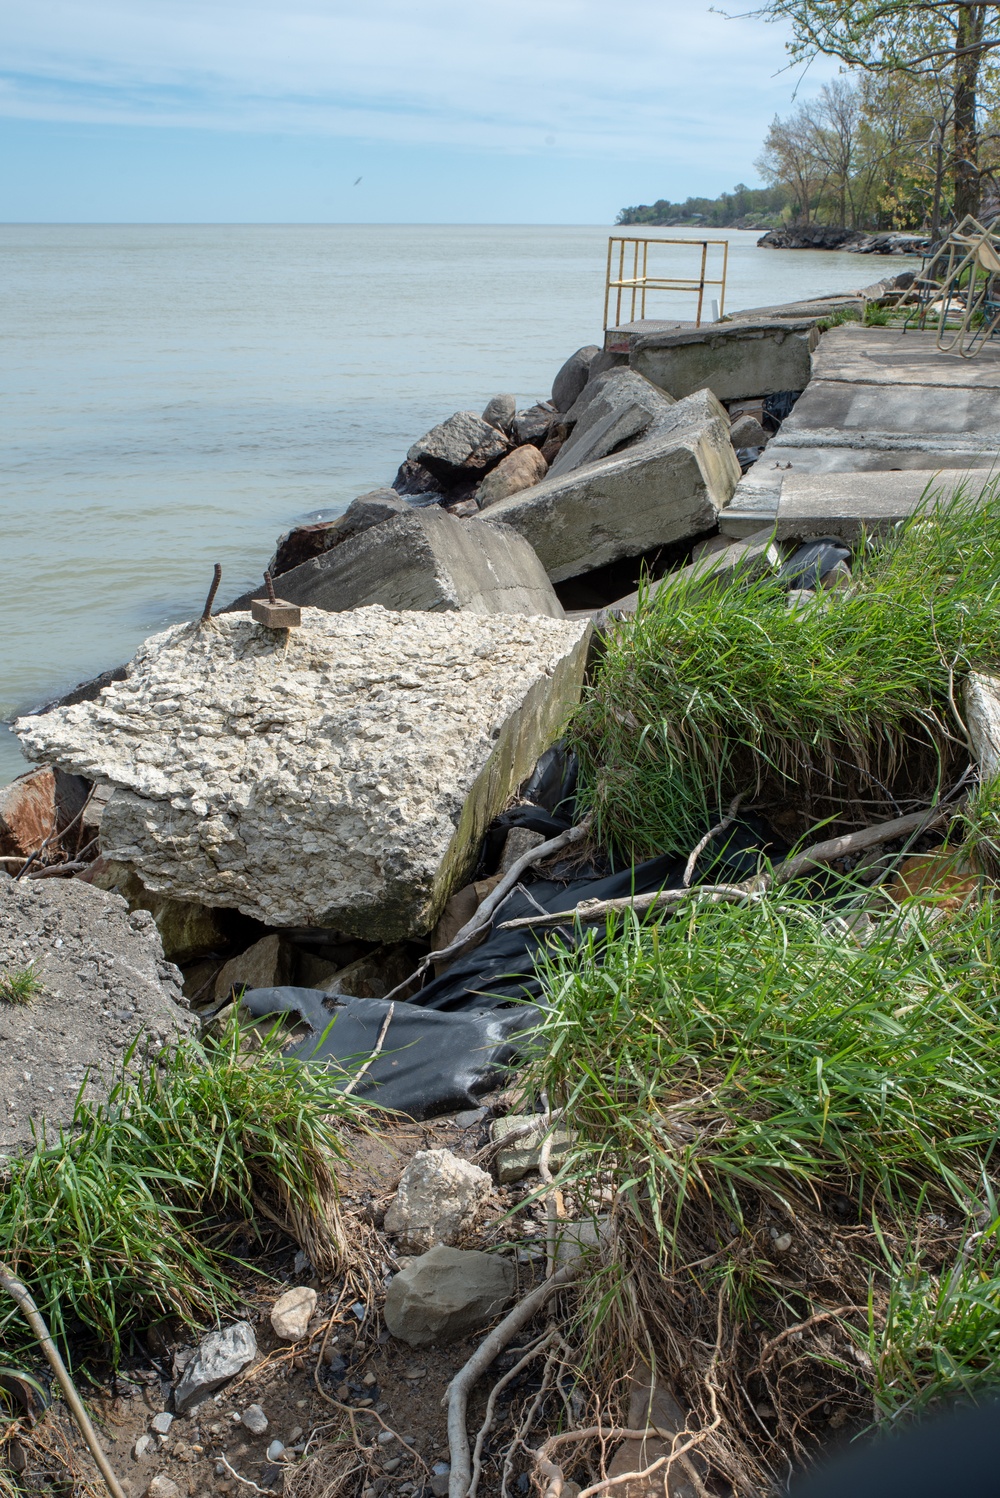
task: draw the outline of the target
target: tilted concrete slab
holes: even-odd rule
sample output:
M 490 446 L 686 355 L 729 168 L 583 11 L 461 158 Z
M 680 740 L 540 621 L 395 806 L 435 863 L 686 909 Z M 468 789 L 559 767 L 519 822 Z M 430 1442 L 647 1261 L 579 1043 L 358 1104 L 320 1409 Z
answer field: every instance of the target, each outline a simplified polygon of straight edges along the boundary
M 631 447 L 558 477 L 548 477 L 539 484 L 489 507 L 489 520 L 511 526 L 531 543 L 551 579 L 556 582 L 577 576 L 624 557 L 637 556 L 657 546 L 691 537 L 716 526 L 720 508 L 730 500 L 739 478 L 739 465 L 729 438 L 730 424 L 725 410 L 710 391 L 704 390 L 663 408 L 646 431 Z
M 434 506 L 401 514 L 370 528 L 281 575 L 276 584 L 281 598 L 295 604 L 338 612 L 377 603 L 389 609 L 440 612 L 456 610 L 481 614 L 516 613 L 562 618 L 565 614 L 543 567 L 528 542 L 507 527 L 477 519 L 459 520 Z M 228 611 L 248 609 L 250 595 L 243 596 Z
M 783 424 L 777 445 L 782 446 L 803 433 L 809 434 L 809 445 L 817 445 L 816 438 L 826 439 L 826 434 L 860 434 L 868 444 L 888 438 L 896 439 L 892 445 L 914 449 L 963 437 L 971 438 L 977 450 L 1000 447 L 1000 388 L 946 387 L 926 384 L 877 385 L 835 380 L 816 379 L 808 386 Z
M 678 400 L 706 386 L 721 400 L 740 399 L 805 388 L 811 376 L 810 347 L 815 342 L 814 323 L 808 320 L 714 323 L 695 330 L 642 336 L 632 341 L 629 365 Z
M 403 613 L 372 607 L 339 614 L 305 609 L 302 627 L 280 638 L 241 612 L 174 627 L 144 642 L 124 680 L 104 690 L 98 700 L 19 720 L 17 730 L 27 754 L 117 787 L 102 817 L 103 855 L 134 870 L 148 890 L 213 906 L 234 907 L 272 926 L 323 926 L 369 940 L 392 940 L 431 929 L 453 889 L 468 881 L 486 828 L 558 735 L 579 698 L 591 631 L 589 623 L 512 615 Z

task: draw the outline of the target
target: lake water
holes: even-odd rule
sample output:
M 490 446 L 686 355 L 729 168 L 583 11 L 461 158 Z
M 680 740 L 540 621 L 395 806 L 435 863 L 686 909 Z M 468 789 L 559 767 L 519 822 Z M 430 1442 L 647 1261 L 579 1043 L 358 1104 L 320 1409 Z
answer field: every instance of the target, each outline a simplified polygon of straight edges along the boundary
M 279 533 L 315 510 L 336 514 L 357 494 L 390 481 L 412 440 L 456 409 L 479 409 L 498 391 L 514 392 L 525 405 L 546 395 L 560 363 L 581 343 L 600 342 L 608 227 L 349 226 L 0 226 L 0 442 L 0 718 L 12 716 L 129 657 L 142 638 L 201 609 L 215 561 L 223 563 L 222 602 L 258 581 Z M 846 254 L 757 250 L 755 233 L 723 231 L 730 242 L 728 309 L 856 288 L 910 263 Z M 12 735 L 0 727 L 0 784 L 26 768 Z M 648 315 L 692 316 L 691 301 L 649 303 Z M 693 273 L 695 251 L 675 253 L 680 275 Z

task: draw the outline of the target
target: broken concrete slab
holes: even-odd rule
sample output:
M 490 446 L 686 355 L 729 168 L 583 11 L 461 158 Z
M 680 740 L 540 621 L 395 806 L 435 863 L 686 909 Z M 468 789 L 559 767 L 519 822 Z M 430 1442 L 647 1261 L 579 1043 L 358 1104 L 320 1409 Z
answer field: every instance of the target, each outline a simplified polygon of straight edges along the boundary
M 548 476 L 539 485 L 490 507 L 490 519 L 508 525 L 529 540 L 553 582 L 575 577 L 623 557 L 640 555 L 654 548 L 712 529 L 738 483 L 740 467 L 729 439 L 730 422 L 727 413 L 710 391 L 704 390 L 672 405 L 665 405 L 643 435 L 630 448 L 556 477 Z
M 843 325 L 824 334 L 813 356 L 813 375 L 816 380 L 897 386 L 902 385 L 934 386 L 942 388 L 1000 389 L 1000 349 L 991 343 L 984 344 L 974 359 L 965 359 L 942 353 L 937 347 L 935 334 L 914 329 L 905 333 L 895 329 Z
M 760 478 L 753 492 L 754 509 L 747 509 L 748 492 L 738 493 L 732 511 L 724 511 L 719 524 L 730 535 L 740 535 L 753 522 L 758 526 L 767 506 L 775 535 L 778 540 L 801 539 L 827 534 L 853 541 L 863 533 L 884 534 L 919 510 L 947 503 L 959 491 L 975 501 L 989 475 L 986 471 L 957 470 L 840 472 L 821 474 L 787 472 L 775 474 L 769 489 Z
M 33 1148 L 32 1128 L 48 1128 L 51 1136 L 70 1124 L 79 1091 L 89 1103 L 104 1100 L 134 1042 L 134 1069 L 144 1064 L 146 1046 L 155 1051 L 193 1029 L 194 1021 L 181 994 L 179 971 L 165 961 L 153 919 L 145 910 L 130 913 L 123 899 L 74 879 L 0 880 L 0 974 L 31 970 L 39 983 L 38 993 L 25 1005 L 0 1004 L 0 1157 Z
M 591 628 L 586 623 L 512 615 L 402 613 L 371 607 L 342 614 L 306 609 L 302 627 L 281 640 L 243 614 L 220 614 L 206 624 L 180 624 L 145 642 L 128 669 L 127 680 L 107 688 L 98 701 L 19 720 L 16 729 L 29 756 L 115 785 L 100 831 L 105 855 L 134 869 L 148 889 L 215 906 L 234 907 L 272 926 L 329 927 L 370 940 L 393 940 L 431 928 L 450 893 L 471 876 L 484 831 L 560 732 L 580 693 Z
M 147 890 L 133 870 L 100 857 L 79 877 L 97 888 L 119 894 L 127 903 L 130 910 L 146 910 L 152 915 L 162 944 L 165 959 L 175 964 L 187 963 L 211 953 L 226 949 L 230 942 L 229 919 L 219 911 L 196 902 L 176 900 Z
M 572 431 L 563 444 L 550 470 L 551 477 L 558 477 L 611 454 L 645 433 L 656 418 L 675 402 L 635 370 L 619 369 L 608 372 L 587 389 L 573 410 L 576 414 Z
M 498 1180 L 502 1185 L 516 1182 L 531 1172 L 537 1170 L 547 1130 L 543 1119 L 538 1117 L 537 1126 L 507 1144 L 503 1143 L 507 1136 L 535 1122 L 533 1116 L 510 1114 L 494 1120 L 491 1130 L 492 1140 L 499 1145 L 496 1162 Z M 554 1167 L 565 1159 L 576 1139 L 576 1133 L 555 1127 L 551 1130 L 550 1164 Z
M 629 365 L 678 400 L 707 386 L 721 401 L 803 389 L 811 377 L 810 335 L 814 324 L 807 320 L 776 320 L 768 322 L 738 322 L 709 324 L 697 329 L 651 335 L 635 339 L 629 357 Z
M 238 991 L 281 986 L 292 982 L 295 951 L 276 933 L 272 933 L 256 942 L 244 951 L 226 962 L 217 975 L 214 986 L 214 996 L 217 1001 L 228 998 L 233 989 Z
M 528 542 L 505 527 L 478 520 L 462 521 L 437 509 L 408 510 L 358 534 L 281 576 L 281 595 L 291 603 L 337 612 L 375 604 L 395 610 L 464 611 L 481 614 L 518 613 L 563 617 L 563 610 L 542 565 Z
M 275 578 L 313 557 L 333 548 L 353 536 L 396 515 L 408 513 L 412 507 L 393 489 L 384 488 L 372 491 L 354 499 L 340 516 L 331 521 L 296 527 L 280 537 L 268 569 Z M 262 589 L 245 597 L 265 597 Z

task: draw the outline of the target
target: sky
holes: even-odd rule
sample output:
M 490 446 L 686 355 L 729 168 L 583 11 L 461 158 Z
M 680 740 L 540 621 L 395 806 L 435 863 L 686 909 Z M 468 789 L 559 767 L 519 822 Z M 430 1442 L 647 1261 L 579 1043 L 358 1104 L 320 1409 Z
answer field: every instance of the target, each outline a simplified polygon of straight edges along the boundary
M 727 19 L 699 0 L 405 0 L 3 0 L 0 17 L 0 222 L 328 222 L 607 223 L 625 205 L 760 184 L 754 162 L 771 117 L 790 109 L 797 76 L 786 71 L 781 28 L 751 19 Z M 818 71 L 806 80 L 807 95 L 827 76 Z

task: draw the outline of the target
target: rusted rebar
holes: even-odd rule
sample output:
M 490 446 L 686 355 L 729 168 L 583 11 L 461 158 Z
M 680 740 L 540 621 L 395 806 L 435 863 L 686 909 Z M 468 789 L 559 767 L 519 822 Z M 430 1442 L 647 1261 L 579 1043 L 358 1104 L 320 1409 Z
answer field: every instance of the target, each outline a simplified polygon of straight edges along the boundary
M 201 623 L 207 622 L 211 617 L 211 611 L 222 579 L 222 564 L 216 563 L 214 567 L 214 574 L 201 618 Z
M 264 580 L 268 601 L 274 603 L 277 601 L 271 574 L 268 568 L 264 573 Z

